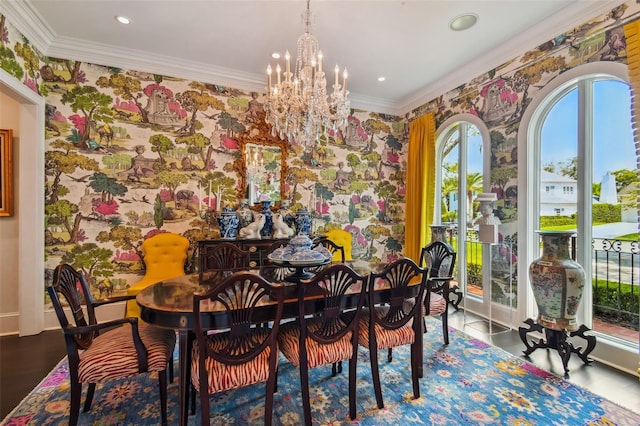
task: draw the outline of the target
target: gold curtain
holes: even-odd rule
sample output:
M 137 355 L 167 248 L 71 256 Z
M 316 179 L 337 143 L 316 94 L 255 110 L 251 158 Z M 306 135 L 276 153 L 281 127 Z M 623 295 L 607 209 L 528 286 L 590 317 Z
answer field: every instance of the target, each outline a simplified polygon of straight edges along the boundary
M 409 131 L 409 143 L 407 173 L 405 243 L 405 256 L 418 262 L 421 248 L 427 243 L 430 234 L 429 225 L 433 222 L 435 185 L 435 117 L 430 113 L 411 121 Z
M 640 20 L 626 24 L 624 28 L 627 44 L 628 69 L 629 75 L 629 80 L 631 88 L 631 106 L 632 124 L 636 153 L 637 169 L 640 170 L 640 84 Z M 638 214 L 640 217 L 640 195 L 637 201 Z M 637 371 L 640 373 L 640 366 Z

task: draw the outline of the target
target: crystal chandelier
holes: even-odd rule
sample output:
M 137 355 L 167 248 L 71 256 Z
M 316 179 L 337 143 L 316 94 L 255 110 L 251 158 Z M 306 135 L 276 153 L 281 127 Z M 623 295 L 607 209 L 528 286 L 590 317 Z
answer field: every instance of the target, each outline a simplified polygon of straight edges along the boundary
M 282 140 L 286 136 L 288 140 L 306 146 L 313 146 L 325 131 L 331 129 L 336 130 L 345 126 L 350 112 L 350 103 L 347 97 L 346 82 L 348 74 L 345 67 L 342 77 L 342 85 L 339 78 L 340 68 L 335 66 L 335 78 L 331 95 L 327 97 L 327 83 L 322 63 L 323 56 L 317 38 L 310 33 L 311 19 L 310 0 L 307 0 L 307 7 L 304 16 L 306 31 L 297 41 L 297 56 L 295 64 L 295 73 L 291 73 L 291 57 L 288 50 L 285 55 L 285 68 L 284 73 L 278 62 L 276 69 L 276 81 L 272 82 L 272 65 L 267 66 L 268 84 L 265 106 L 266 114 L 265 121 L 272 126 L 272 136 L 278 135 Z

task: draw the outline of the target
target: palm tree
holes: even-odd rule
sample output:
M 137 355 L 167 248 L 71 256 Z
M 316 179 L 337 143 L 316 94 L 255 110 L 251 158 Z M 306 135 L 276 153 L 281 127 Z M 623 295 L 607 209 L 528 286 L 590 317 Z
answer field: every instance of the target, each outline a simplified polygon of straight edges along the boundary
M 451 212 L 450 199 L 450 194 L 457 193 L 458 187 L 458 163 L 450 164 L 445 162 L 442 165 L 443 172 L 441 194 L 441 199 L 443 206 L 442 217 L 444 218 L 446 214 Z M 451 218 L 447 216 L 447 220 L 451 220 Z
M 476 192 L 482 191 L 483 187 L 483 177 L 481 173 L 476 172 L 472 173 L 467 173 L 467 185 L 468 211 L 468 219 L 472 221 L 474 216 L 473 201 L 473 193 Z

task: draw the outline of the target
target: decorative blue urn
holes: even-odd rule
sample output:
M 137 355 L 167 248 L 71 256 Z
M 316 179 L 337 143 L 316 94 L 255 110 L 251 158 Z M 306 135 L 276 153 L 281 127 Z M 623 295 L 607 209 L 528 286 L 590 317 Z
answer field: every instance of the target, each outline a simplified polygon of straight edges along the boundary
M 219 226 L 222 239 L 235 239 L 238 228 L 239 221 L 238 217 L 236 213 L 232 207 L 224 207 L 221 214 L 217 219 Z
M 249 208 L 249 201 L 246 197 L 240 200 L 240 204 L 236 214 L 239 220 L 238 229 L 242 229 L 252 223 L 254 219 L 253 211 Z
M 273 215 L 270 206 L 271 201 L 265 200 L 261 202 L 262 204 L 262 209 L 260 213 L 264 214 L 265 220 L 265 224 L 259 234 L 263 237 L 270 238 L 272 234 L 273 224 Z
M 309 212 L 306 207 L 302 207 L 296 212 L 295 221 L 296 233 L 299 234 L 309 235 L 311 228 L 311 217 Z
M 294 229 L 294 221 L 295 217 L 293 213 L 291 212 L 290 207 L 290 202 L 287 198 L 287 200 L 282 200 L 280 204 L 280 208 L 278 212 L 282 216 L 284 221 L 290 228 Z

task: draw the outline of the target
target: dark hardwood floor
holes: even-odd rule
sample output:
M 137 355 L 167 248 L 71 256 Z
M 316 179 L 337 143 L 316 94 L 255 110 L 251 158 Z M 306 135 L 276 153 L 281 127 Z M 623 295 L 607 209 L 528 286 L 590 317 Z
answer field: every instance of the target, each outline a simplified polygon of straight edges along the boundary
M 44 377 L 66 354 L 64 339 L 61 330 L 46 331 L 34 336 L 19 337 L 14 335 L 0 337 L 0 419 L 4 418 L 33 388 L 37 386 Z
M 0 337 L 0 419 L 4 418 L 43 378 L 65 355 L 64 338 L 59 330 L 42 332 L 38 335 L 25 337 L 11 336 Z M 589 365 L 584 365 L 578 357 L 572 356 L 569 363 L 570 373 L 569 381 L 640 413 L 640 383 L 637 376 L 620 371 L 596 361 Z M 506 351 L 517 356 L 522 356 L 523 345 L 516 330 L 489 336 L 482 323 L 464 325 L 463 311 L 457 312 L 451 310 L 449 315 L 450 325 L 458 329 L 463 329 L 466 333 L 500 347 Z M 529 360 L 539 367 L 562 376 L 563 372 L 562 363 L 556 351 L 540 349 L 532 353 Z

